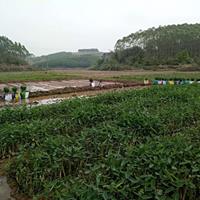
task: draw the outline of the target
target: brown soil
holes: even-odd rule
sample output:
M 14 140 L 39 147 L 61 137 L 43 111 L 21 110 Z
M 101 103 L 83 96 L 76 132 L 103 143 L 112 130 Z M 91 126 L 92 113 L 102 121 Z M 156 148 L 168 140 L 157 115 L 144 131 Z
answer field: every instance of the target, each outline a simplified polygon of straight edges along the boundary
M 99 94 L 102 94 L 110 92 L 117 91 L 133 89 L 141 89 L 145 87 L 146 86 L 132 86 L 134 87 L 117 88 L 113 88 L 97 90 L 83 91 L 68 93 L 62 94 L 58 94 L 46 96 L 42 96 L 31 98 L 29 103 L 32 104 L 36 104 L 34 103 L 39 102 L 43 100 L 58 99 L 66 99 L 74 97 L 89 96 L 95 96 Z
M 89 86 L 89 82 L 88 80 L 80 79 L 78 80 L 71 80 L 53 81 L 46 81 L 28 82 L 24 83 L 29 91 L 32 93 L 39 92 L 47 92 L 51 90 L 57 90 L 67 88 L 72 88 L 72 89 L 76 88 L 87 87 Z M 0 85 L 0 90 L 3 91 L 4 87 L 8 87 L 10 88 L 15 87 L 20 88 L 21 84 L 22 86 L 23 84 L 19 82 L 15 83 L 6 83 L 8 84 L 2 83 Z M 115 82 L 113 81 L 102 81 L 102 86 L 106 86 L 111 84 L 115 84 Z M 96 85 L 100 84 L 99 83 L 99 81 L 95 81 Z
M 11 195 L 14 199 L 15 200 L 32 200 L 32 198 L 26 196 L 26 195 L 19 193 L 17 187 L 18 189 L 18 187 L 15 181 L 10 179 L 8 179 L 9 186 L 11 187 Z
M 69 93 L 78 92 L 90 91 L 103 90 L 115 88 L 121 88 L 125 87 L 140 86 L 144 84 L 133 83 L 131 82 L 115 82 L 107 81 L 109 82 L 105 82 L 105 84 L 100 87 L 90 88 L 92 87 L 85 85 L 87 86 L 85 86 L 67 87 L 54 89 L 46 91 L 40 91 L 32 92 L 30 93 L 30 97 L 48 96 L 50 95 L 57 94 Z
M 6 160 L 0 160 L 0 176 L 5 176 L 5 170 Z

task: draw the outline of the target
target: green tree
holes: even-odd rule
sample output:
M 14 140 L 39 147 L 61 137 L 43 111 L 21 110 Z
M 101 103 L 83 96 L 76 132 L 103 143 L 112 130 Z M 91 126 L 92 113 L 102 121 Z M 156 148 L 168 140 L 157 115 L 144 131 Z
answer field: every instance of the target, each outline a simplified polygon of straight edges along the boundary
M 140 31 L 133 33 L 128 36 L 118 40 L 115 46 L 115 51 L 111 54 L 114 54 L 117 62 L 121 65 L 133 65 L 136 63 L 141 63 L 141 65 L 171 65 L 186 64 L 190 63 L 195 62 L 199 63 L 200 51 L 200 24 L 180 24 L 182 25 L 177 25 L 161 26 L 157 28 L 153 27 L 144 31 Z M 105 59 L 103 65 L 105 63 L 109 63 L 108 59 Z M 112 57 L 110 53 L 110 58 Z
M 13 42 L 6 37 L 2 36 L 0 36 L 0 64 L 14 64 L 18 65 L 23 64 L 27 64 L 26 59 L 26 57 L 30 55 L 30 54 L 26 48 L 22 45 L 20 43 L 14 42 Z
M 177 59 L 179 63 L 184 64 L 188 64 L 192 62 L 192 60 L 187 50 L 184 50 L 180 52 L 177 54 Z

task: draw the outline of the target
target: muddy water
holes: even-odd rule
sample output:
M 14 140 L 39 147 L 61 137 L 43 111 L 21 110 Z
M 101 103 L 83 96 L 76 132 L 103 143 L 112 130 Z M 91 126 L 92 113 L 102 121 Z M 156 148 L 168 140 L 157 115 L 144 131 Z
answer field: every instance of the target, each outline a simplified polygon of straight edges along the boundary
M 66 99 L 64 98 L 48 98 L 50 99 L 45 99 L 39 100 L 36 102 L 34 103 L 37 105 L 47 105 L 61 102 L 62 101 Z
M 7 178 L 4 176 L 0 176 L 0 200 L 13 200 L 15 199 L 10 196 L 11 190 L 7 182 Z

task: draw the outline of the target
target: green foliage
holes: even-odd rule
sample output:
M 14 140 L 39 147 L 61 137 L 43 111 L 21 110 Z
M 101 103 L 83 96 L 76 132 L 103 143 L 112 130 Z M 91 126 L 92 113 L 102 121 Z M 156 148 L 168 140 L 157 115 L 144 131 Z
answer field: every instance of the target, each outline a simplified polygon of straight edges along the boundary
M 200 24 L 183 24 L 179 25 L 161 26 L 155 29 L 154 27 L 144 31 L 139 31 L 121 39 L 116 42 L 115 48 L 115 52 L 110 53 L 105 56 L 106 58 L 96 67 L 101 69 L 101 66 L 107 64 L 109 65 L 109 57 L 111 59 L 115 58 L 117 63 L 125 65 L 142 67 L 140 66 L 167 65 L 174 65 L 194 63 L 199 63 L 198 59 L 200 55 Z
M 87 99 L 76 99 L 63 102 L 59 104 L 29 108 L 5 109 L 0 111 L 0 157 L 6 157 L 16 155 L 12 160 L 8 171 L 10 176 L 16 180 L 20 191 L 38 199 L 60 200 L 65 199 L 111 199 L 115 200 L 134 199 L 187 199 L 191 200 L 199 198 L 200 181 L 199 176 L 200 164 L 199 149 L 200 141 L 199 134 L 200 128 L 199 124 L 200 114 L 200 85 L 155 87 L 142 90 L 110 93 Z
M 192 62 L 192 60 L 189 55 L 188 51 L 184 50 L 184 51 L 178 53 L 177 56 L 178 63 L 184 64 L 188 64 Z
M 39 70 L 35 68 L 28 65 L 20 64 L 21 65 L 11 64 L 0 64 L 0 70 L 1 74 L 3 72 L 12 72 L 27 71 L 34 71 Z
M 21 92 L 25 92 L 27 88 L 26 86 L 22 86 L 20 87 L 21 91 Z
M 30 55 L 28 51 L 24 46 L 19 43 L 14 43 L 10 40 L 7 38 L 3 36 L 0 36 L 0 64 L 6 64 L 11 65 L 9 64 L 22 65 L 27 64 L 26 60 L 26 57 Z
M 5 94 L 9 93 L 9 91 L 10 91 L 8 87 L 4 87 L 3 91 L 4 91 Z
M 13 87 L 12 90 L 12 91 L 15 95 L 17 91 L 17 87 Z
M 125 51 L 116 51 L 116 55 L 117 59 L 119 62 L 119 63 L 131 65 L 137 63 L 137 62 L 142 63 L 144 56 L 144 52 L 142 48 L 136 46 L 136 47 L 129 48 L 124 50 Z
M 77 71 L 75 75 L 74 72 L 64 71 L 63 70 L 59 71 L 60 70 L 54 71 L 49 70 L 51 71 L 42 70 L 44 71 L 28 70 L 30 71 L 12 72 L 1 72 L 0 75 L 0 81 L 1 83 L 16 82 L 36 81 L 41 81 L 60 80 L 66 80 L 81 79 L 83 78 L 88 79 L 88 78 L 85 74 L 85 76 L 80 73 L 80 75 Z
M 61 53 L 57 53 L 45 56 L 37 57 L 31 59 L 32 64 L 36 66 L 45 67 L 45 68 L 48 67 L 52 68 L 53 67 L 69 67 L 67 68 L 74 67 L 90 67 L 94 65 L 98 60 L 101 57 L 102 53 L 85 54 L 75 53 L 59 52 Z

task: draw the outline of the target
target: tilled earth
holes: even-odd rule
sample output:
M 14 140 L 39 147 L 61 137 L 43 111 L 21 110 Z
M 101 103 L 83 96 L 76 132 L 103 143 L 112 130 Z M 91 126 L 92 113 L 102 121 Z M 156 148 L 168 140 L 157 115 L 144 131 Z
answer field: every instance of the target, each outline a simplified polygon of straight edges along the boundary
M 125 82 L 103 81 L 100 83 L 99 81 L 95 81 L 95 87 L 93 88 L 89 86 L 89 80 L 64 80 L 62 81 L 50 81 L 36 82 L 16 83 L 0 84 L 1 97 L 3 94 L 3 89 L 4 87 L 8 87 L 10 88 L 15 87 L 20 88 L 21 85 L 25 85 L 27 86 L 27 90 L 30 91 L 30 97 L 29 99 L 17 102 L 6 102 L 2 100 L 0 100 L 0 107 L 9 106 L 13 106 L 25 104 L 49 104 L 58 102 L 61 100 L 67 99 L 76 96 L 91 96 L 109 91 L 127 88 L 132 88 L 144 86 L 142 84 L 133 82 Z
M 10 88 L 15 87 L 20 88 L 21 85 L 26 85 L 28 90 L 28 91 L 33 92 L 44 91 L 48 91 L 53 90 L 60 89 L 68 87 L 70 88 L 85 87 L 89 86 L 89 80 L 64 80 L 62 81 L 48 81 L 30 82 L 20 83 L 16 83 L 0 84 L 0 90 L 3 90 L 4 87 L 8 87 Z M 114 84 L 114 82 L 107 81 L 103 81 L 101 84 L 102 86 Z M 95 83 L 98 87 L 99 84 L 99 81 L 95 81 Z

